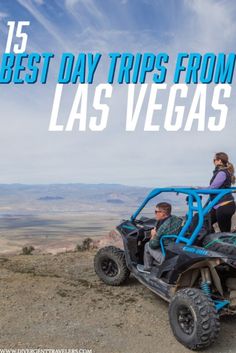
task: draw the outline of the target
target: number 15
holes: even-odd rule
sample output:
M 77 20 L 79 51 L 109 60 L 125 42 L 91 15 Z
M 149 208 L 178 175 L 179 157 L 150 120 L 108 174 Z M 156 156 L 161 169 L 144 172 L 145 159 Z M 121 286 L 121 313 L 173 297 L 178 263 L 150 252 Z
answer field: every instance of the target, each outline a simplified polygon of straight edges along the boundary
M 17 24 L 15 36 L 22 39 L 21 44 L 14 44 L 13 48 L 13 52 L 16 53 L 21 53 L 25 52 L 28 36 L 26 33 L 22 32 L 22 28 L 25 26 L 29 26 L 30 25 L 30 21 L 19 21 Z M 12 52 L 11 51 L 12 42 L 14 33 L 15 25 L 15 21 L 8 21 L 7 25 L 9 26 L 9 29 L 7 41 L 5 52 L 8 53 Z

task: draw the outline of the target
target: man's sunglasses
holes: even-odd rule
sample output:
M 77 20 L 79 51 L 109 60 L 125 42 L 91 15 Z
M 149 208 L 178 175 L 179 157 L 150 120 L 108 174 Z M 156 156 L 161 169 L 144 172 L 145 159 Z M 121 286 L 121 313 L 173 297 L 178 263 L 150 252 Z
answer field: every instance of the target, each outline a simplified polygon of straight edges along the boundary
M 155 210 L 155 214 L 160 213 L 164 212 L 160 210 Z

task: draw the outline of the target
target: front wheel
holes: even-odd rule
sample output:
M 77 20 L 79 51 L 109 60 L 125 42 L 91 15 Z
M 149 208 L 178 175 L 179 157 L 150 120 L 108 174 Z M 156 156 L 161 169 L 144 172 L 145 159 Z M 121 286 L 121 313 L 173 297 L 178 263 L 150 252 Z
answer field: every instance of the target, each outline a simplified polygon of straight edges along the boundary
M 169 318 L 171 327 L 174 335 L 179 342 L 188 348 L 194 350 L 199 350 L 208 347 L 214 342 L 218 335 L 220 327 L 219 317 L 213 301 L 204 294 L 200 289 L 192 288 L 187 288 L 178 291 L 171 301 L 169 308 Z
M 113 246 L 109 246 L 100 249 L 95 256 L 94 261 L 94 268 L 96 273 L 101 280 L 106 284 L 116 286 L 120 285 L 128 279 L 130 272 L 127 267 L 125 258 L 124 251 L 120 249 Z

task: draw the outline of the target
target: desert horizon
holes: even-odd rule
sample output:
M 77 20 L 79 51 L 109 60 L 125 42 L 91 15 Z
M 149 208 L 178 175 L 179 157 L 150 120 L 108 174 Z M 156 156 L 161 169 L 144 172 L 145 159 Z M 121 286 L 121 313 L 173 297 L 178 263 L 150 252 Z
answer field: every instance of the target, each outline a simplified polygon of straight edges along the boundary
M 53 253 L 72 250 L 87 237 L 98 240 L 108 236 L 122 220 L 129 218 L 138 207 L 151 189 L 144 187 L 130 186 L 118 184 L 88 184 L 79 183 L 75 184 L 52 184 L 44 185 L 10 184 L 0 184 L 0 253 L 14 253 L 19 251 L 25 246 L 33 246 L 37 251 Z M 141 215 L 152 217 L 155 203 L 164 200 L 171 203 L 173 207 L 173 214 L 184 216 L 187 210 L 185 198 L 174 193 L 168 193 L 160 195 L 149 203 Z
M 56 252 L 71 250 L 86 237 L 95 238 L 107 236 L 112 229 L 119 223 L 122 218 L 128 217 L 145 196 L 148 192 L 149 188 L 131 187 L 115 184 L 86 184 L 78 183 L 76 184 L 50 184 L 46 185 L 8 184 L 0 184 L 0 253 L 14 253 L 22 249 L 23 246 L 32 246 L 39 251 L 55 253 Z

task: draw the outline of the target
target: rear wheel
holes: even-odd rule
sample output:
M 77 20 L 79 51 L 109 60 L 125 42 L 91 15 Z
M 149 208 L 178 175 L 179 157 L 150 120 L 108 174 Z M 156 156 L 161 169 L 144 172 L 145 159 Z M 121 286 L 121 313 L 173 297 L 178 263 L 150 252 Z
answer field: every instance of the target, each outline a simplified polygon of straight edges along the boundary
M 123 283 L 129 278 L 130 272 L 127 267 L 125 258 L 124 251 L 120 249 L 113 246 L 109 246 L 103 248 L 99 250 L 95 256 L 94 261 L 94 267 L 95 271 L 98 276 L 104 283 L 115 286 L 121 285 Z
M 207 235 L 203 240 L 203 247 L 210 250 L 223 253 L 229 255 L 236 255 L 236 234 L 234 233 L 214 233 Z
M 169 308 L 169 318 L 171 327 L 174 335 L 179 342 L 188 348 L 193 350 L 197 350 L 205 348 L 212 344 L 214 342 L 218 335 L 220 327 L 219 317 L 213 301 L 204 294 L 200 289 L 192 288 L 187 288 L 178 291 L 171 301 Z

